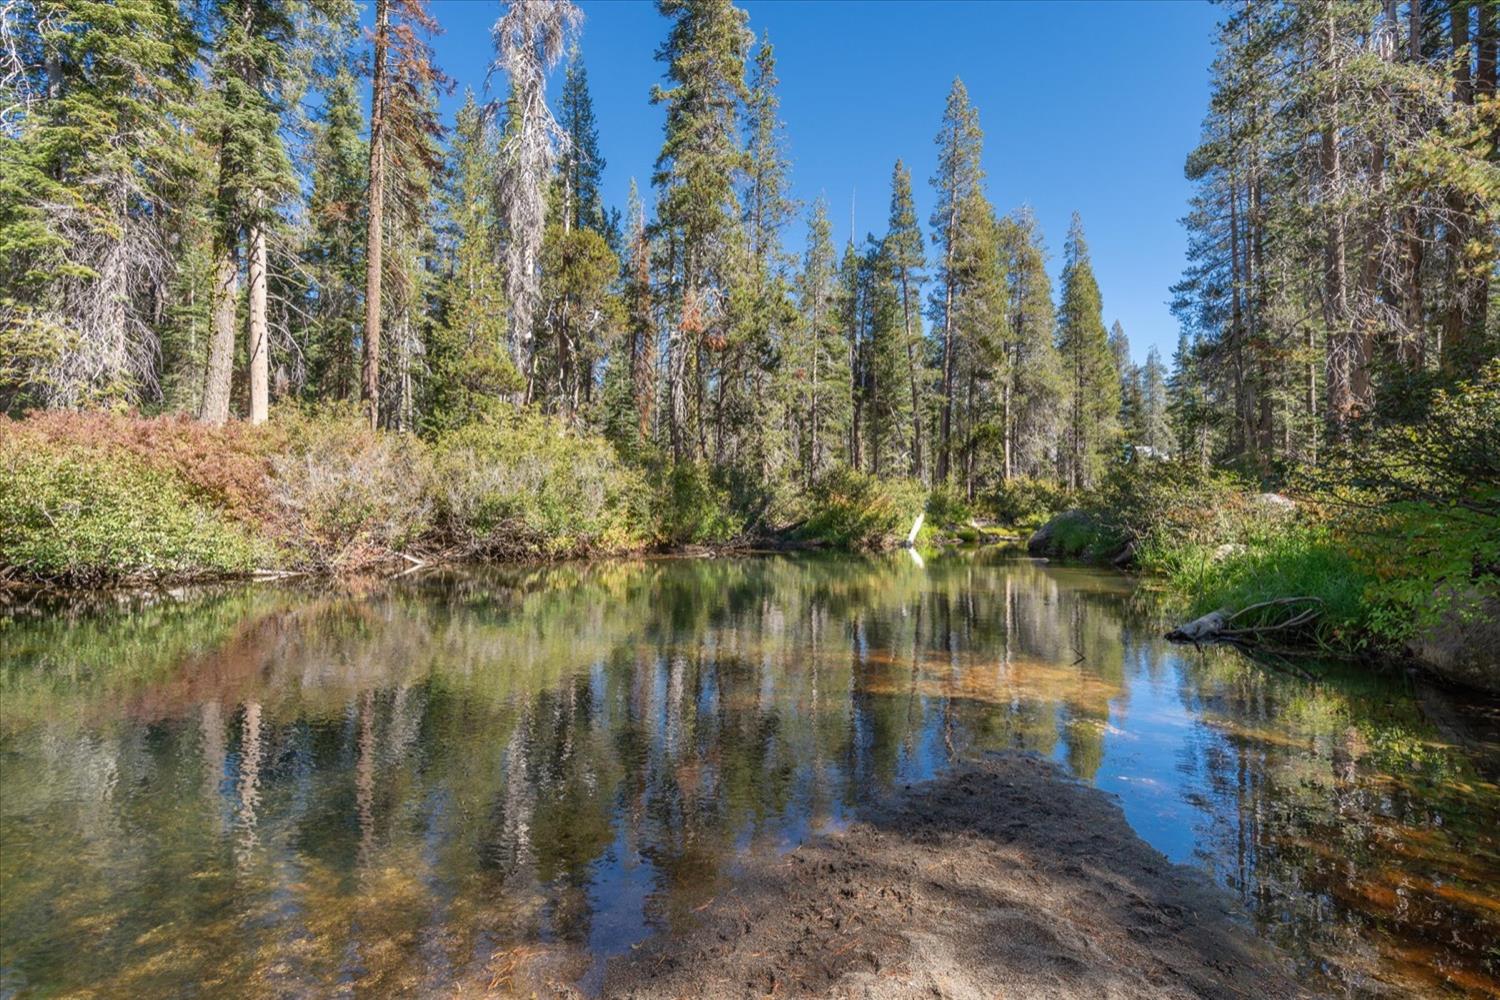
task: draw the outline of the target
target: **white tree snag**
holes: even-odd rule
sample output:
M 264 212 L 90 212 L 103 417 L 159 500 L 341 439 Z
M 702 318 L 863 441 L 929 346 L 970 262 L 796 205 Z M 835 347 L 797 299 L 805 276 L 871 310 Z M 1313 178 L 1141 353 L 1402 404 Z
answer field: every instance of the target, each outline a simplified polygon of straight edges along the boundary
M 251 227 L 248 270 L 249 313 L 248 342 L 249 421 L 253 425 L 264 423 L 268 416 L 268 394 L 269 384 L 267 290 L 268 269 L 266 235 L 263 223 L 258 221 Z

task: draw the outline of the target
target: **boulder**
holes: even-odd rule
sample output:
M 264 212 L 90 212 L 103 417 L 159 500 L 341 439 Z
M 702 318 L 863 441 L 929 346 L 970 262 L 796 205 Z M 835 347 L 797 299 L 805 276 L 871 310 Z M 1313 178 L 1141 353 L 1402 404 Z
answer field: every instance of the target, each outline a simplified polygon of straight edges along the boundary
M 1034 556 L 1068 555 L 1061 551 L 1059 534 L 1060 530 L 1073 525 L 1081 527 L 1092 526 L 1093 518 L 1082 510 L 1069 510 L 1053 517 L 1032 534 L 1027 543 L 1028 553 Z
M 1473 588 L 1440 587 L 1433 594 L 1434 602 L 1442 604 L 1443 609 L 1437 621 L 1421 630 L 1408 646 L 1408 652 L 1423 668 L 1447 681 L 1494 692 L 1500 692 L 1500 596 L 1484 594 Z
M 1265 492 L 1251 496 L 1251 503 L 1258 508 L 1267 513 L 1284 515 L 1294 513 L 1297 508 L 1297 502 L 1283 495 L 1272 492 Z

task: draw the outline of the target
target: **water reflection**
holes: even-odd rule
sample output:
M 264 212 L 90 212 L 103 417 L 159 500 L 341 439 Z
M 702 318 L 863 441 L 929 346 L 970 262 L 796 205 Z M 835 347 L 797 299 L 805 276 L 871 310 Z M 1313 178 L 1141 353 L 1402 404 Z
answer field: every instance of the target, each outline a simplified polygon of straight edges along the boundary
M 942 556 L 921 563 L 894 557 L 656 561 L 429 575 L 360 594 L 257 588 L 18 617 L 0 632 L 0 996 L 91 990 L 103 996 L 174 994 L 193 988 L 228 996 L 548 991 L 554 983 L 597 984 L 605 961 L 655 931 L 683 929 L 732 885 L 745 852 L 782 850 L 845 819 L 864 799 L 931 775 L 957 754 L 1011 747 L 1040 751 L 1119 796 L 1133 826 L 1174 860 L 1202 865 L 1246 900 L 1260 931 L 1294 951 L 1311 974 L 1355 993 L 1445 986 L 1482 994 L 1500 987 L 1500 858 L 1498 792 L 1479 767 L 1493 748 L 1460 749 L 1436 730 L 1405 686 L 1348 672 L 1311 682 L 1226 655 L 1169 649 L 1123 578 L 991 556 Z

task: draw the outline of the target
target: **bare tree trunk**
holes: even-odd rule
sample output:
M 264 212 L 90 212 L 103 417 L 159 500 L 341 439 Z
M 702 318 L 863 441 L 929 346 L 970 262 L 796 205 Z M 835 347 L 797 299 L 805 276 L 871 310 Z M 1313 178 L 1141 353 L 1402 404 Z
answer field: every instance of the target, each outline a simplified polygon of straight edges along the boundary
M 247 275 L 249 300 L 248 351 L 249 419 L 252 425 L 264 423 L 268 416 L 268 395 L 269 391 L 267 286 L 268 276 L 267 246 L 264 223 L 258 220 L 251 226 L 249 236 L 249 254 Z
M 235 319 L 238 291 L 238 268 L 229 247 L 220 247 L 214 282 L 211 316 L 212 326 L 209 357 L 200 412 L 200 420 L 210 424 L 221 425 L 229 420 L 235 333 Z
M 366 285 L 361 397 L 369 427 L 376 428 L 379 417 L 381 332 L 381 302 L 383 255 L 383 228 L 385 112 L 389 84 L 386 71 L 389 25 L 389 0 L 376 0 L 374 64 L 372 95 L 368 179 L 369 186 L 366 261 Z

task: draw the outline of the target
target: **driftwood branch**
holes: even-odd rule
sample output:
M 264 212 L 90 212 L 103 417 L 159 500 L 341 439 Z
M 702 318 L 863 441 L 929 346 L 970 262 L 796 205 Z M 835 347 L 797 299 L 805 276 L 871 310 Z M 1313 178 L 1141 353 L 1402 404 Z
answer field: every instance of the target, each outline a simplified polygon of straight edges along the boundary
M 1231 613 L 1228 609 L 1219 609 L 1178 627 L 1167 633 L 1165 637 L 1170 640 L 1197 643 L 1223 641 L 1246 642 L 1277 632 L 1295 631 L 1311 623 L 1323 614 L 1325 606 L 1322 599 L 1314 596 L 1294 596 L 1256 603 Z M 1234 625 L 1255 612 L 1282 607 L 1300 607 L 1297 611 L 1285 620 L 1261 624 Z

